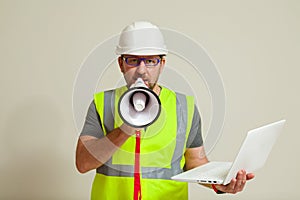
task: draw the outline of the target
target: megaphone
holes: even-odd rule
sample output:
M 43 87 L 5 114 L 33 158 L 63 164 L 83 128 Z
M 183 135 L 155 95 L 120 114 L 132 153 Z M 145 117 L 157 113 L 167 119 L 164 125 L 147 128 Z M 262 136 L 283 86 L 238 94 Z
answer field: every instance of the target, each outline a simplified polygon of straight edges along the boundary
M 147 87 L 142 79 L 138 78 L 134 84 L 121 96 L 118 104 L 118 108 L 119 114 L 122 120 L 127 124 L 133 127 L 138 128 L 142 128 L 150 125 L 157 120 L 160 114 L 161 110 L 161 103 L 158 96 L 151 90 Z

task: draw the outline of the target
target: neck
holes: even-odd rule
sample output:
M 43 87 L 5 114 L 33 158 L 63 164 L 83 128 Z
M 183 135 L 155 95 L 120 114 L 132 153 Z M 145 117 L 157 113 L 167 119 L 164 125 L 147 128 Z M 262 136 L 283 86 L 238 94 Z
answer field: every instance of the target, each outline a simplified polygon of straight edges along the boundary
M 155 93 L 159 96 L 161 89 L 161 87 L 157 84 L 156 83 L 152 89 Z

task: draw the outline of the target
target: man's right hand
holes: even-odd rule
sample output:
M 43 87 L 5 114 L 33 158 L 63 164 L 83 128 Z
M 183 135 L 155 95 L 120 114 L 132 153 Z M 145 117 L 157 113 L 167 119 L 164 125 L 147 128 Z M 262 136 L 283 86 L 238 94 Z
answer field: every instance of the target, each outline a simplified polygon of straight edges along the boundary
M 122 131 L 123 132 L 131 136 L 132 135 L 133 135 L 137 132 L 135 131 L 139 131 L 142 129 L 140 128 L 135 128 L 126 124 L 127 123 L 123 123 L 120 127 L 120 128 Z

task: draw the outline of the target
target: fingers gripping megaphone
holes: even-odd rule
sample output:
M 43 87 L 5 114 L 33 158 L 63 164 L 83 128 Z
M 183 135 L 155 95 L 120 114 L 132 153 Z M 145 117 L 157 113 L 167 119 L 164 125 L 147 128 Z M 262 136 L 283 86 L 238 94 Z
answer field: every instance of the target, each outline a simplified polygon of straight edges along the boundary
M 127 124 L 133 127 L 138 128 L 142 128 L 151 125 L 159 117 L 161 110 L 161 103 L 158 96 L 151 90 L 147 87 L 142 79 L 138 78 L 136 82 L 122 95 L 119 101 L 118 108 L 119 114 L 122 120 Z

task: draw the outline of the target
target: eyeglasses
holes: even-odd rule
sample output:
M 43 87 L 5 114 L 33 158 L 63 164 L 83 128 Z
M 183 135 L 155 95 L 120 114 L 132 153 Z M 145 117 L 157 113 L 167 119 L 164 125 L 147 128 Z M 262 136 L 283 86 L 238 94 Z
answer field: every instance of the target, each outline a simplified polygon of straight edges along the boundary
M 126 63 L 127 64 L 133 67 L 136 67 L 140 65 L 141 61 L 143 61 L 144 62 L 145 66 L 149 67 L 153 67 L 157 66 L 160 62 L 161 59 L 159 58 L 146 58 L 130 57 L 123 57 L 123 59 Z

